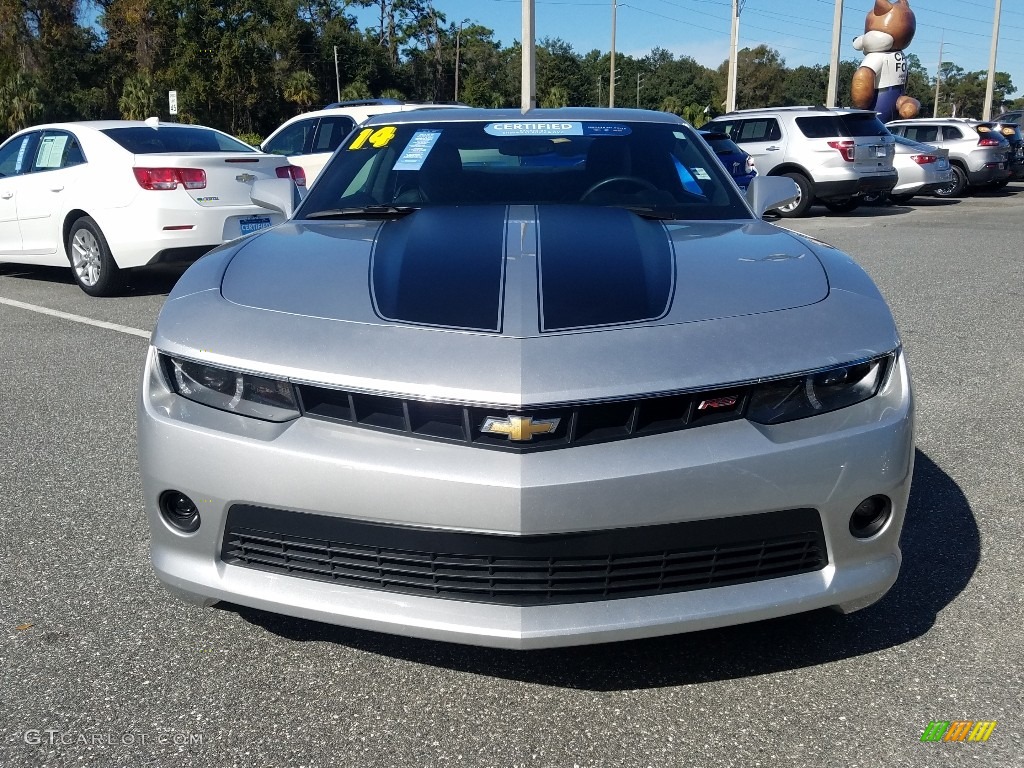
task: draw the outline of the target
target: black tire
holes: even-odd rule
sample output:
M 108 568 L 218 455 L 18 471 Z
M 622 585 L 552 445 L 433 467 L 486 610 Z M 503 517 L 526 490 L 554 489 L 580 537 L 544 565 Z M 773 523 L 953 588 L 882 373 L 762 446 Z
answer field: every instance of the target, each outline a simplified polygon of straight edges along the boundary
M 67 253 L 75 280 L 83 291 L 90 296 L 101 297 L 116 295 L 122 284 L 122 275 L 112 256 L 108 245 L 102 232 L 94 220 L 86 215 L 74 221 L 70 229 L 66 245 Z
M 792 179 L 797 185 L 801 194 L 795 202 L 774 210 L 783 218 L 795 218 L 805 216 L 814 201 L 814 197 L 811 182 L 803 174 L 796 172 L 792 172 L 781 175 Z
M 915 195 L 913 194 L 890 194 L 889 198 L 894 204 L 904 205 L 910 201 Z
M 847 198 L 849 199 L 839 200 L 824 201 L 824 205 L 831 211 L 835 213 L 848 213 L 858 208 L 861 202 L 858 198 Z
M 966 192 L 968 185 L 968 181 L 967 176 L 963 169 L 956 165 L 952 165 L 951 169 L 953 173 L 953 180 L 946 186 L 935 190 L 933 194 L 937 197 L 944 198 L 960 197 Z

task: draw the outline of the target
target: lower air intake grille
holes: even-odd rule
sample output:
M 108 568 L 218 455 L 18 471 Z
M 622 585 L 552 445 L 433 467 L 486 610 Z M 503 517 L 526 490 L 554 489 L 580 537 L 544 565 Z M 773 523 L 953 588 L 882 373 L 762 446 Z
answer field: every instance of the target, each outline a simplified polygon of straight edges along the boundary
M 544 605 L 665 594 L 763 580 L 820 570 L 828 560 L 818 512 L 809 508 L 719 519 L 585 532 L 519 536 L 467 533 L 380 524 L 237 504 L 230 509 L 222 549 L 225 563 L 349 586 L 422 596 L 509 605 Z

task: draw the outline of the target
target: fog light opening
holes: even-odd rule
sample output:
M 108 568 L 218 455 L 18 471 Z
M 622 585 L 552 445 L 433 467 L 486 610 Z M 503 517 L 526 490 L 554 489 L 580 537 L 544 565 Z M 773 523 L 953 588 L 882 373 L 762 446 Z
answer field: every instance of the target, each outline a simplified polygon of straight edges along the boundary
M 159 502 L 160 511 L 162 516 L 172 527 L 183 532 L 190 533 L 196 531 L 200 526 L 200 515 L 195 503 L 186 495 L 178 491 L 170 490 L 162 493 Z
M 856 507 L 850 519 L 849 528 L 851 534 L 857 538 L 865 539 L 875 535 L 885 526 L 891 516 L 892 507 L 890 499 L 883 495 L 875 495 L 864 500 Z

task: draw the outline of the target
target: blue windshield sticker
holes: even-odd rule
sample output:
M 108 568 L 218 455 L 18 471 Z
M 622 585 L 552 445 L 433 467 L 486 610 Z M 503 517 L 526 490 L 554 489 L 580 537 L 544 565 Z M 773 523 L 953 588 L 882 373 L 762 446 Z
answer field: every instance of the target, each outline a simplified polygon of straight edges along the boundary
M 505 122 L 488 124 L 484 129 L 487 134 L 494 136 L 579 136 L 584 134 L 583 124 L 579 122 L 549 121 L 524 121 L 522 122 Z
M 589 136 L 626 136 L 631 133 L 631 129 L 628 125 L 618 124 L 608 124 L 588 123 L 584 125 L 584 135 Z
M 686 191 L 704 197 L 704 193 L 702 189 L 692 173 L 680 162 L 678 158 L 672 157 L 681 183 Z M 700 169 L 704 176 L 707 176 L 706 171 Z
M 394 170 L 401 171 L 416 171 L 420 170 L 434 145 L 441 135 L 441 130 L 417 130 L 394 165 Z

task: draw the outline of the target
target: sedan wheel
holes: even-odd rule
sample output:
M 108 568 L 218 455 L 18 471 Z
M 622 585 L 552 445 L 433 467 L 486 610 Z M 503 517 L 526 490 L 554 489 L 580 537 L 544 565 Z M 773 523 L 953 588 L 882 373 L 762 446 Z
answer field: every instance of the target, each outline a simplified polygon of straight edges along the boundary
M 968 180 L 965 172 L 959 166 L 953 165 L 951 168 L 953 174 L 953 178 L 951 182 L 945 186 L 935 190 L 933 194 L 938 197 L 946 198 L 953 197 L 959 197 L 964 193 L 968 185 Z
M 73 224 L 68 237 L 67 250 L 75 278 L 82 290 L 91 296 L 110 296 L 117 292 L 121 282 L 120 272 L 112 257 L 104 236 L 95 221 L 89 217 L 82 217 Z

